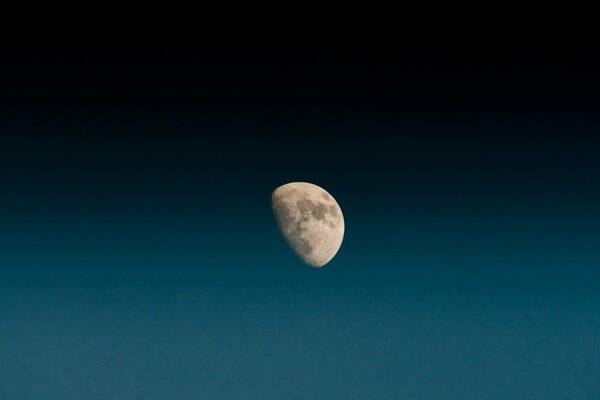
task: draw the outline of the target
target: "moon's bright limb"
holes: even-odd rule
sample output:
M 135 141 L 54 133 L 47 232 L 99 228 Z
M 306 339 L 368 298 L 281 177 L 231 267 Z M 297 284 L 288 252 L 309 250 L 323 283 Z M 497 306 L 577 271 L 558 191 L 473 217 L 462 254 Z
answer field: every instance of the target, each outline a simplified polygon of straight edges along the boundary
M 344 232 L 344 220 L 342 212 L 337 202 L 327 191 L 316 185 L 304 182 L 292 182 L 279 187 L 272 193 L 272 205 L 279 228 L 288 243 L 301 260 L 313 267 L 319 268 L 328 263 L 337 253 L 343 240 Z

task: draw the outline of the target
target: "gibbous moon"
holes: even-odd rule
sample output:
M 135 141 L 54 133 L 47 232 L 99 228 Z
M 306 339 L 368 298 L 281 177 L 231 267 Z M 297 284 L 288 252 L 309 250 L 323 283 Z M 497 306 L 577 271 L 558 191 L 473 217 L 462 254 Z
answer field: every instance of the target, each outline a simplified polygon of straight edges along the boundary
M 317 268 L 324 266 L 336 255 L 342 243 L 344 234 L 344 220 L 341 209 L 336 201 L 327 191 L 316 185 L 304 182 L 293 182 L 278 187 L 272 194 L 272 205 L 279 228 L 287 242 L 300 259 L 310 266 Z

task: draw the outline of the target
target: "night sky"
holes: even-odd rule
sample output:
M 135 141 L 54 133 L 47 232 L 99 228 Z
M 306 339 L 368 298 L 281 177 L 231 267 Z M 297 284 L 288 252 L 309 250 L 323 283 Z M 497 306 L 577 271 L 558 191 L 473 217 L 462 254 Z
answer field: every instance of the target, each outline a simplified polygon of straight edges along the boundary
M 0 56 L 0 400 L 201 399 L 341 399 L 590 400 L 600 396 L 600 61 L 567 59 L 411 58 L 389 55 L 158 53 L 88 53 L 48 52 Z M 271 193 L 279 184 L 303 180 L 322 186 L 338 200 L 346 221 L 345 239 L 337 256 L 321 270 L 300 263 L 278 232 L 271 208 Z

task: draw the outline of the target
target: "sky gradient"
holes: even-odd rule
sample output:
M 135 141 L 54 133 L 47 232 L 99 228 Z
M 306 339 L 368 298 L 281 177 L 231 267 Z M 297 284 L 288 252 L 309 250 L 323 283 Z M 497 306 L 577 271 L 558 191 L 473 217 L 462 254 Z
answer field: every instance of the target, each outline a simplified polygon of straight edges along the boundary
M 173 53 L 42 53 L 1 57 L 0 124 L 0 400 L 138 399 L 508 399 L 591 399 L 600 396 L 600 159 L 598 62 L 569 60 L 494 60 L 410 59 L 389 56 L 263 55 L 208 55 Z M 323 269 L 313 270 L 297 260 L 277 230 L 270 203 L 271 192 L 281 184 L 303 180 L 322 186 L 336 198 L 344 213 L 347 233 L 338 255 Z

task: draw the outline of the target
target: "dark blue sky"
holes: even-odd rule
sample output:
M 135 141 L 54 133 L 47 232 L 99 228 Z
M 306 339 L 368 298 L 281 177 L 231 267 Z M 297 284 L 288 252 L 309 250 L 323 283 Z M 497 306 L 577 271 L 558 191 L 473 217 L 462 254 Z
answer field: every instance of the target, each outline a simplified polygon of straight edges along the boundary
M 0 399 L 7 399 L 336 399 L 591 399 L 600 396 L 600 207 L 598 62 L 567 60 L 457 60 L 311 55 L 84 54 L 46 53 L 2 57 L 0 103 Z M 301 180 L 320 184 L 336 197 L 346 216 L 346 238 L 339 253 L 327 267 L 316 271 L 300 263 L 279 235 L 270 207 L 271 190 L 284 183 Z

